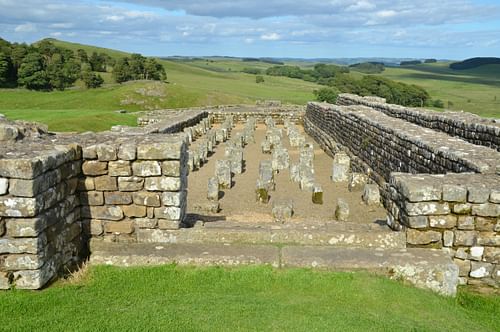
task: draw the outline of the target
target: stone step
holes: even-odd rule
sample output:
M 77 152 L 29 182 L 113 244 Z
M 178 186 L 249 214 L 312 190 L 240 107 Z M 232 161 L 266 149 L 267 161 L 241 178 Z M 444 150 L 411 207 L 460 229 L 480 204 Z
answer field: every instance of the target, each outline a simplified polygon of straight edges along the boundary
M 263 223 L 259 224 L 251 223 L 224 222 L 207 223 L 203 226 L 198 226 L 176 230 L 144 229 L 136 230 L 138 241 L 142 243 L 236 243 L 259 244 L 283 244 L 329 246 L 342 247 L 389 248 L 406 248 L 406 236 L 404 232 L 393 232 L 387 226 L 350 224 L 335 223 L 297 224 L 285 224 Z
M 356 271 L 361 270 L 389 276 L 394 279 L 405 280 L 418 287 L 430 289 L 443 295 L 455 295 L 458 282 L 458 268 L 444 252 L 437 250 L 410 248 L 406 249 L 379 249 L 306 246 L 289 246 L 234 244 L 207 244 L 113 243 L 96 240 L 92 240 L 90 246 L 91 251 L 90 263 L 94 265 L 103 264 L 121 266 L 139 266 L 169 264 L 208 266 L 209 265 L 233 266 L 248 265 L 270 265 L 274 267 L 286 267 L 311 268 L 338 271 Z

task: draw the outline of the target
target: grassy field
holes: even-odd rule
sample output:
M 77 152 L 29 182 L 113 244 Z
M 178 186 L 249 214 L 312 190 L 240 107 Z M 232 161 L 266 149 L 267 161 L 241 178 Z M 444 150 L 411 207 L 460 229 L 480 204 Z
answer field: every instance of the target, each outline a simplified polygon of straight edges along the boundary
M 446 108 L 453 110 L 461 110 L 487 117 L 493 117 L 500 118 L 500 65 L 494 65 L 482 66 L 475 69 L 467 70 L 452 70 L 448 68 L 449 63 L 437 63 L 435 64 L 424 64 L 416 66 L 407 66 L 403 68 L 387 68 L 381 75 L 385 77 L 406 83 L 415 84 L 423 87 L 429 92 L 433 99 L 441 99 L 444 103 Z
M 500 297 L 488 297 L 461 292 L 457 298 L 446 298 L 383 278 L 361 273 L 331 273 L 306 270 L 278 270 L 266 267 L 248 267 L 235 269 L 178 267 L 170 266 L 122 269 L 102 266 L 92 268 L 87 275 L 78 281 L 59 283 L 41 292 L 14 291 L 0 292 L 0 316 L 2 320 L 1 329 L 7 331 L 455 331 L 498 331 L 500 327 L 498 316 L 500 309 Z

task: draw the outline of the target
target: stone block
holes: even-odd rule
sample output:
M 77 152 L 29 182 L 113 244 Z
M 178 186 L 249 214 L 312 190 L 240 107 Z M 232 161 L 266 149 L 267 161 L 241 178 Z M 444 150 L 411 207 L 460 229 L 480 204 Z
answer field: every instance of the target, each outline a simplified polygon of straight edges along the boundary
M 118 221 L 123 219 L 123 212 L 120 206 L 92 206 L 87 208 L 82 208 L 82 212 L 84 216 L 94 219 L 111 220 Z
M 82 165 L 82 171 L 84 175 L 96 176 L 108 174 L 108 164 L 109 163 L 101 161 L 91 160 L 89 161 L 84 161 Z
M 448 230 L 443 232 L 443 246 L 448 247 L 452 247 L 453 245 L 454 239 L 454 235 L 453 231 L 448 231 Z
M 274 172 L 278 172 L 289 168 L 290 160 L 289 154 L 287 149 L 283 148 L 278 148 L 273 150 L 272 155 L 272 167 Z
M 492 264 L 484 262 L 478 262 L 472 261 L 471 264 L 471 270 L 469 275 L 473 278 L 483 278 L 490 277 L 492 274 L 494 266 Z
M 50 214 L 44 214 L 40 216 L 35 218 L 22 218 L 4 219 L 0 221 L 1 225 L 3 221 L 5 225 L 5 231 L 9 237 L 36 237 L 44 230 L 56 220 Z
M 434 243 L 441 243 L 442 241 L 442 235 L 440 232 L 436 231 L 423 231 L 411 229 L 407 229 L 407 242 L 412 245 L 426 245 Z
M 90 146 L 87 146 L 82 148 L 82 155 L 83 159 L 88 160 L 97 159 L 97 153 L 96 146 L 94 145 Z
M 145 184 L 144 186 L 146 190 L 151 191 L 178 191 L 182 189 L 182 182 L 181 178 L 173 177 L 150 177 L 145 179 Z
M 332 174 L 332 178 L 331 178 L 333 182 L 346 182 L 349 180 L 349 176 L 351 164 L 350 158 L 347 154 L 343 152 L 338 152 L 340 153 L 335 154 L 333 161 Z
M 429 224 L 429 217 L 425 216 L 407 216 L 406 214 L 402 214 L 400 215 L 401 221 L 402 223 L 408 227 L 418 229 L 427 228 Z
M 114 146 L 105 144 L 100 144 L 96 146 L 96 148 L 97 156 L 99 161 L 112 161 L 117 160 L 117 150 Z
M 90 221 L 90 231 L 91 235 L 95 236 L 99 236 L 103 234 L 104 232 L 103 222 L 101 220 L 93 219 L 91 220 Z
M 484 203 L 488 202 L 490 195 L 490 189 L 480 186 L 476 186 L 472 187 L 468 187 L 468 202 L 473 203 Z
M 34 198 L 8 197 L 4 196 L 0 198 L 0 217 L 35 217 L 40 213 L 44 206 L 44 202 L 43 198 L 39 196 Z
M 269 191 L 269 184 L 263 180 L 262 179 L 258 179 L 256 185 L 256 200 L 261 203 L 267 204 L 268 203 L 270 198 Z
M 312 196 L 312 200 L 313 204 L 318 204 L 322 205 L 323 203 L 323 190 L 320 184 L 315 184 L 313 190 Z
M 120 160 L 131 161 L 135 160 L 136 158 L 136 146 L 132 144 L 121 144 L 119 148 L 118 153 L 118 157 Z
M 155 218 L 159 219 L 163 219 L 180 221 L 183 216 L 184 210 L 182 207 L 168 206 L 170 207 L 167 207 L 155 208 L 154 212 Z
M 338 199 L 337 200 L 337 204 L 335 212 L 335 216 L 336 220 L 341 221 L 348 221 L 350 213 L 349 205 L 348 204 L 344 199 L 340 198 Z
M 144 185 L 144 178 L 134 176 L 132 177 L 118 177 L 118 185 L 119 191 L 131 192 L 135 191 L 139 191 L 143 189 Z
M 475 228 L 475 218 L 471 216 L 458 216 L 457 228 L 461 230 L 474 230 Z
M 133 221 L 126 221 L 114 222 L 110 221 L 112 222 L 105 222 L 104 225 L 104 231 L 107 233 L 132 234 L 133 233 L 135 229 Z
M 466 202 L 467 200 L 467 188 L 461 186 L 455 185 L 450 185 L 447 184 L 443 185 L 443 200 L 450 202 Z
M 490 194 L 490 199 L 488 200 L 492 203 L 500 204 L 500 190 L 492 190 Z M 0 191 L 1 193 L 1 189 Z
M 122 209 L 125 216 L 128 217 L 133 218 L 131 217 L 139 218 L 146 217 L 147 214 L 146 207 L 144 206 L 132 204 L 132 205 L 121 206 L 121 210 Z
M 160 207 L 161 205 L 160 195 L 156 193 L 146 192 L 135 192 L 137 193 L 133 193 L 133 200 L 134 204 L 142 206 L 155 207 Z
M 177 192 L 166 192 L 162 193 L 162 201 L 163 205 L 169 207 L 169 206 L 178 207 L 185 206 L 187 196 L 187 192 L 185 191 L 181 191 Z
M 125 205 L 132 204 L 132 195 L 128 192 L 121 192 L 117 191 L 119 192 L 106 192 L 104 193 L 105 203 L 109 205 Z
M 435 228 L 446 229 L 450 229 L 456 227 L 457 223 L 457 217 L 453 215 L 444 215 L 440 216 L 430 216 L 429 219 L 429 223 L 430 227 Z
M 39 289 L 41 288 L 54 277 L 56 273 L 55 264 L 53 261 L 49 261 L 44 266 L 39 269 L 35 270 L 29 270 L 17 271 L 13 273 L 13 282 L 17 289 Z
M 4 178 L 0 178 L 0 195 L 4 195 L 8 193 L 9 183 L 8 179 Z
M 179 140 L 178 142 L 161 143 L 157 143 L 143 144 L 137 146 L 137 159 L 144 160 L 180 160 L 182 152 L 185 151 L 185 143 Z
M 219 182 L 217 177 L 210 177 L 208 181 L 208 184 L 207 199 L 211 201 L 218 201 L 219 199 Z
M 484 250 L 484 254 L 483 256 L 484 260 L 490 263 L 496 264 L 500 264 L 500 247 L 485 247 Z
M 159 221 L 158 219 L 158 228 L 162 230 L 176 230 L 180 228 L 180 222 L 177 220 L 160 219 Z
M 220 210 L 220 205 L 218 201 L 208 201 L 210 202 L 197 203 L 193 205 L 193 210 L 202 213 L 217 214 Z
M 475 203 L 472 207 L 472 214 L 475 215 L 483 217 L 499 217 L 500 215 L 500 204 L 488 203 L 482 203 L 484 204 L 475 205 Z
M 229 160 L 217 160 L 216 163 L 216 167 L 215 172 L 219 182 L 220 188 L 227 189 L 231 189 L 232 185 L 231 164 Z
M 77 189 L 80 191 L 86 191 L 95 190 L 95 186 L 94 179 L 91 177 L 87 177 L 84 179 L 79 179 L 78 181 L 78 185 Z
M 82 192 L 79 194 L 80 202 L 83 205 L 98 206 L 104 205 L 104 197 L 103 192 L 99 191 L 90 191 L 86 192 Z
M 33 159 L 10 159 L 0 158 L 0 177 L 11 178 L 32 179 L 43 173 L 44 169 L 43 161 L 41 158 Z
M 0 271 L 0 290 L 6 290 L 10 289 L 12 281 L 12 273 L 10 272 L 4 271 Z
M 477 238 L 477 244 L 483 246 L 491 246 L 500 247 L 500 234 L 495 232 L 479 232 Z
M 469 258 L 472 260 L 481 261 L 484 253 L 484 247 L 480 246 L 473 246 L 475 247 L 471 247 L 469 253 L 470 253 Z
M 284 199 L 286 200 L 278 200 L 274 202 L 273 201 L 272 211 L 272 215 L 275 222 L 284 223 L 292 218 L 293 214 L 293 201 L 288 199 Z
M 156 176 L 160 176 L 162 173 L 161 166 L 160 162 L 156 161 L 137 161 L 132 164 L 132 168 L 134 176 L 147 177 Z
M 379 188 L 377 184 L 366 184 L 364 187 L 363 196 L 362 194 L 362 199 L 364 203 L 370 206 L 376 206 L 380 205 L 380 192 Z
M 453 213 L 463 215 L 470 214 L 472 210 L 472 204 L 468 203 L 459 203 L 453 205 Z
M 110 161 L 108 164 L 108 174 L 111 176 L 131 176 L 132 174 L 131 166 L 130 161 L 119 160 L 117 161 Z
M 289 169 L 290 179 L 293 182 L 299 182 L 300 180 L 300 169 L 298 164 L 291 164 Z
M 47 244 L 47 237 L 45 234 L 41 234 L 41 235 L 35 238 L 13 238 L 15 239 L 0 238 L 0 254 L 37 254 L 42 251 Z
M 158 220 L 155 218 L 135 218 L 134 221 L 136 227 L 140 228 L 144 228 L 151 229 L 156 228 L 158 224 Z
M 180 161 L 172 160 L 170 161 L 163 161 L 161 166 L 162 170 L 162 174 L 165 176 L 176 177 L 180 177 L 186 175 L 186 170 L 181 169 L 181 165 Z
M 475 220 L 475 225 L 476 223 L 475 229 L 479 231 L 487 232 L 491 232 L 495 231 L 495 229 L 497 222 L 497 218 L 476 217 Z
M 99 176 L 94 179 L 95 187 L 96 190 L 101 191 L 117 191 L 118 189 L 117 179 L 116 177 L 106 176 Z
M 450 208 L 448 203 L 430 202 L 418 202 L 416 203 L 406 202 L 405 207 L 406 211 L 409 216 L 428 215 L 446 215 L 451 213 Z
M 368 179 L 368 176 L 364 174 L 360 173 L 352 173 L 349 175 L 349 179 L 348 190 L 352 192 L 361 191 L 363 191 L 364 188 L 367 183 Z
M 471 263 L 469 260 L 455 259 L 452 261 L 458 266 L 459 270 L 459 276 L 462 277 L 468 277 L 471 270 Z
M 18 254 L 14 255 L 9 255 L 4 259 L 3 264 L 3 269 L 6 271 L 29 270 L 35 270 L 41 268 L 44 262 L 42 258 L 36 254 Z
M 474 231 L 462 231 L 456 230 L 458 231 L 454 231 L 455 235 L 454 245 L 457 246 L 466 246 L 470 247 L 476 244 L 477 240 L 477 237 L 478 233 Z

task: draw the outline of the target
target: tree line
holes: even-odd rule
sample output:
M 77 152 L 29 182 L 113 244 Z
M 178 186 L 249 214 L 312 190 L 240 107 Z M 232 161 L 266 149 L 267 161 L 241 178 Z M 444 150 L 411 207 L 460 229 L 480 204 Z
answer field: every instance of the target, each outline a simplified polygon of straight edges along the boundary
M 378 76 L 370 75 L 363 76 L 360 80 L 355 78 L 349 74 L 349 68 L 341 66 L 326 64 L 317 64 L 311 69 L 303 69 L 297 66 L 279 66 L 271 67 L 266 70 L 267 75 L 297 78 L 328 86 L 329 88 L 320 89 L 316 93 L 317 99 L 321 101 L 333 102 L 338 93 L 351 93 L 363 96 L 372 95 L 385 98 L 387 102 L 406 106 L 421 107 L 429 104 L 430 100 L 430 96 L 426 90 L 418 86 L 398 82 Z
M 85 50 L 79 49 L 75 52 L 69 49 L 57 46 L 49 40 L 44 40 L 30 45 L 9 42 L 0 38 L 0 87 L 8 88 L 23 87 L 34 90 L 49 91 L 56 89 L 63 90 L 74 85 L 77 80 L 81 79 L 87 88 L 96 88 L 101 86 L 104 80 L 99 73 L 111 71 L 116 82 L 120 83 L 130 80 L 146 79 L 151 80 L 166 80 L 166 74 L 162 65 L 152 58 L 146 58 L 139 54 L 133 54 L 129 57 L 116 60 L 104 53 L 93 52 L 89 55 Z

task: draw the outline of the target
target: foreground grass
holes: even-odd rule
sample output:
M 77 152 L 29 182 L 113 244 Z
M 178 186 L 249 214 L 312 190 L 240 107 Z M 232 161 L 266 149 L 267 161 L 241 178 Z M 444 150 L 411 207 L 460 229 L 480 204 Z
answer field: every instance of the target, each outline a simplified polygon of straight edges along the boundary
M 457 299 L 446 298 L 383 278 L 364 274 L 314 272 L 307 270 L 280 270 L 264 267 L 250 267 L 234 269 L 164 266 L 151 268 L 129 268 L 95 267 L 91 269 L 87 279 L 78 283 L 60 283 L 40 292 L 14 291 L 0 292 L 0 306 L 1 328 L 6 331 L 235 331 L 243 330 L 274 331 L 444 331 L 498 331 L 500 327 L 498 316 L 500 309 L 500 298 L 461 293 Z

